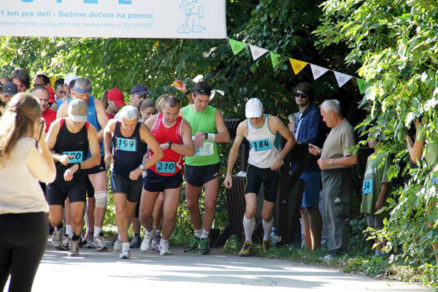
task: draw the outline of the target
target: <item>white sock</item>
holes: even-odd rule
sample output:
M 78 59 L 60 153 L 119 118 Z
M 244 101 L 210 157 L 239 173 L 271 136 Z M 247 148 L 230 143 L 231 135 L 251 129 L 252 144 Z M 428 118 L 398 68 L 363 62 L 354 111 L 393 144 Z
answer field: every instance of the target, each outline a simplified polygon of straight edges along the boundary
M 265 241 L 270 240 L 270 234 L 272 230 L 272 228 L 274 221 L 272 217 L 271 220 L 268 222 L 263 219 L 262 223 L 263 225 L 264 234 L 263 239 Z
M 94 232 L 93 236 L 96 237 L 98 237 L 100 234 L 102 230 L 102 228 L 97 226 L 94 226 Z
M 163 244 L 168 243 L 168 240 L 161 238 L 160 242 L 160 246 Z
M 202 229 L 202 233 L 200 237 L 201 239 L 208 238 L 209 234 L 209 231 L 203 230 Z
M 68 238 L 72 238 L 74 234 L 73 231 L 72 225 L 66 225 L 65 235 L 66 234 L 70 237 Z
M 121 241 L 122 240 L 121 235 L 119 232 L 118 235 L 117 239 Z
M 195 237 L 200 238 L 201 238 L 201 237 L 203 230 L 201 229 L 196 229 L 195 232 Z
M 123 242 L 122 247 L 122 251 L 126 251 L 128 250 L 129 252 L 130 248 L 130 243 L 128 242 Z
M 252 245 L 252 235 L 254 231 L 255 227 L 255 218 L 249 219 L 247 219 L 244 215 L 243 220 L 243 224 L 245 236 L 245 241 L 247 241 L 251 243 Z

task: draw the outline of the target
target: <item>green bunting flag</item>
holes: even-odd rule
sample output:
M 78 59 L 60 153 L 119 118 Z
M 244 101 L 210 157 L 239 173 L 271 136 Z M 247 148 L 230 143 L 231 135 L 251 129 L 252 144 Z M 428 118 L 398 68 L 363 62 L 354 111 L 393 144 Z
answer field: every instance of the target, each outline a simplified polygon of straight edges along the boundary
M 247 46 L 247 44 L 242 42 L 231 39 L 229 39 L 229 43 L 232 49 L 234 55 L 236 55 Z
M 360 94 L 364 94 L 364 93 L 366 89 L 366 88 L 370 86 L 371 85 L 363 80 L 364 79 L 357 78 L 356 79 L 359 89 Z
M 278 65 L 282 60 L 281 55 L 279 54 L 275 54 L 277 53 L 270 52 L 271 59 L 273 67 L 274 68 L 276 68 Z

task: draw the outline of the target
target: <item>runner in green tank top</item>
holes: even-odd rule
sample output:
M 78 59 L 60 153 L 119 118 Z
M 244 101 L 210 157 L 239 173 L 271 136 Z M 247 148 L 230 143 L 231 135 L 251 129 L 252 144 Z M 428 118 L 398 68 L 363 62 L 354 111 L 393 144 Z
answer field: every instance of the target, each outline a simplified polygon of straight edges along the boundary
M 214 217 L 216 201 L 219 185 L 220 160 L 216 143 L 225 143 L 229 142 L 230 138 L 228 130 L 225 125 L 223 117 L 220 111 L 213 107 L 208 105 L 210 99 L 211 89 L 207 83 L 203 82 L 199 82 L 195 86 L 191 94 L 194 103 L 182 108 L 180 113 L 184 119 L 188 121 L 192 128 L 195 147 L 195 155 L 191 157 L 186 157 L 186 164 L 184 175 L 186 182 L 186 198 L 190 216 L 195 230 L 195 235 L 191 243 L 185 250 L 185 252 L 194 252 L 198 250 L 204 255 L 210 253 L 209 242 L 208 237 Z M 204 216 L 204 220 L 202 220 L 199 208 L 199 200 L 203 185 L 205 189 L 204 208 L 205 212 Z M 187 93 L 184 83 L 181 87 L 176 87 L 184 93 Z

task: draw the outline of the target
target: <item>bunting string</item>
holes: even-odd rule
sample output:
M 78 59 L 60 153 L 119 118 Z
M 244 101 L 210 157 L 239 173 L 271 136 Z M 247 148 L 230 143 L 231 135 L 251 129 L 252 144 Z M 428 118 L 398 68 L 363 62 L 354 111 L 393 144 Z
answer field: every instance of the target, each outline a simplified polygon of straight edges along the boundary
M 274 69 L 285 60 L 289 60 L 290 64 L 295 75 L 297 75 L 309 64 L 314 80 L 318 79 L 329 71 L 333 72 L 334 75 L 339 87 L 343 87 L 349 81 L 354 78 L 353 76 L 326 68 L 318 65 L 313 64 L 300 60 L 284 56 L 260 47 L 235 40 L 231 39 L 228 39 L 230 45 L 234 55 L 238 54 L 244 49 L 249 46 L 253 60 L 255 61 L 261 57 L 269 52 L 272 64 Z M 366 89 L 371 85 L 366 82 L 360 78 L 355 78 L 358 85 L 359 91 L 362 94 L 364 94 Z

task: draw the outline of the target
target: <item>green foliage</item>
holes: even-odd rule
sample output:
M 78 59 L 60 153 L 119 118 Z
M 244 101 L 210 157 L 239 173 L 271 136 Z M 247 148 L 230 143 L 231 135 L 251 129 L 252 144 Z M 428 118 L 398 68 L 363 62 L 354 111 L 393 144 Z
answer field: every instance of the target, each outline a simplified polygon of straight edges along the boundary
M 402 127 L 410 125 L 413 119 L 423 113 L 426 119 L 422 121 L 427 129 L 427 140 L 435 142 L 438 124 L 437 114 L 438 58 L 438 9 L 435 1 L 414 0 L 410 1 L 396 0 L 373 0 L 369 1 L 353 0 L 338 1 L 328 0 L 322 4 L 324 11 L 321 26 L 314 32 L 319 38 L 318 45 L 327 48 L 335 44 L 345 44 L 351 50 L 345 60 L 350 64 L 357 64 L 361 66 L 358 71 L 359 75 L 371 85 L 367 90 L 362 102 L 365 108 L 369 109 L 369 115 L 359 127 L 373 133 L 380 133 L 382 138 L 380 151 L 392 155 L 394 166 L 391 170 L 390 177 L 398 178 L 401 186 L 394 191 L 395 197 L 389 200 L 391 215 L 380 237 L 390 240 L 390 248 L 402 247 L 400 255 L 411 265 L 426 264 L 433 261 L 431 244 L 438 241 L 438 233 L 436 229 L 428 228 L 427 224 L 436 220 L 438 214 L 436 208 L 427 211 L 436 193 L 428 182 L 432 174 L 423 163 L 418 169 L 409 169 L 407 149 Z

